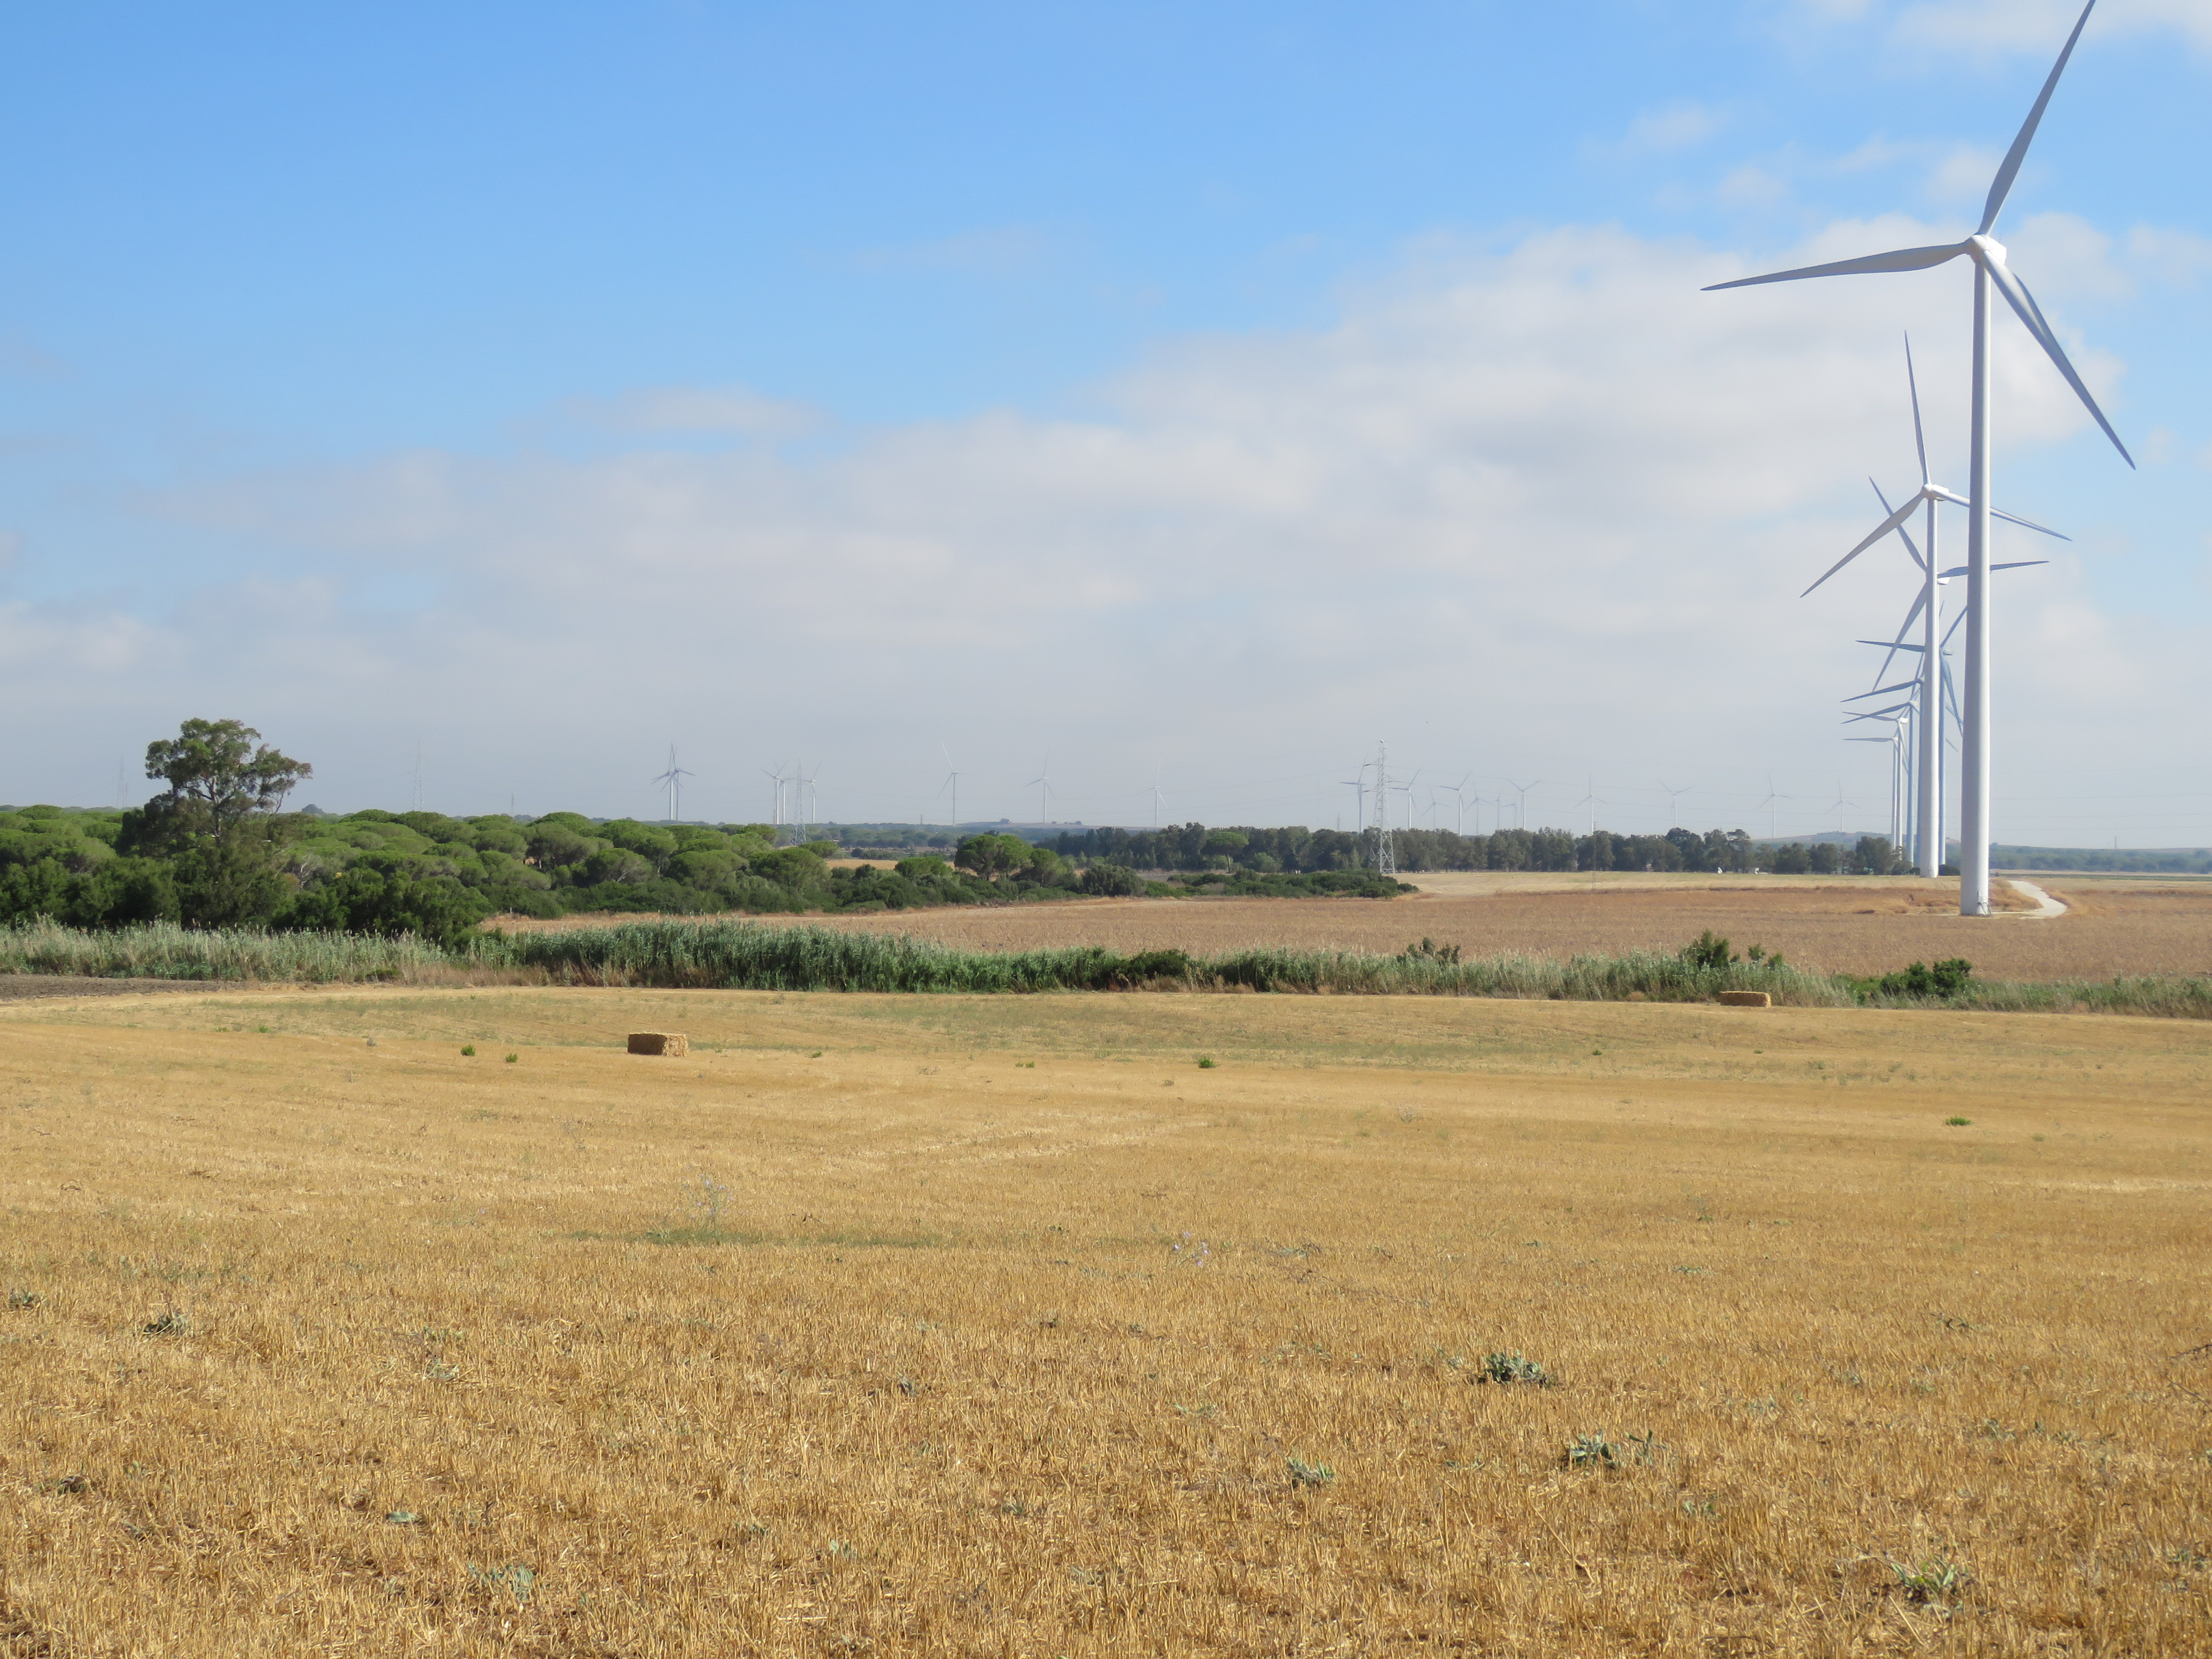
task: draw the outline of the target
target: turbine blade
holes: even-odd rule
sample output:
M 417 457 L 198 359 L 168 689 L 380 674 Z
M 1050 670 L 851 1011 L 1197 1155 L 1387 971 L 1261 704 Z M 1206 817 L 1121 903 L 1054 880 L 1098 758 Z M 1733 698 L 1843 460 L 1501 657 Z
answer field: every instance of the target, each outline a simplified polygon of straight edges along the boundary
M 1978 234 L 1988 236 L 1996 223 L 2057 85 L 2097 0 L 2087 0 L 2033 107 L 1999 168 L 1987 198 Z
M 1916 679 L 1879 687 L 1873 690 L 1844 700 L 1846 703 L 1900 690 L 1909 690 L 1918 683 Z
M 1901 524 L 1898 531 L 1916 565 L 1924 571 L 1927 566 L 1909 532 Z M 1893 510 L 1879 484 L 1870 477 L 1869 481 L 1886 514 Z
M 2071 541 L 2070 537 L 2026 519 L 1992 507 L 1992 516 L 2062 540 Z
M 1890 650 L 1918 653 L 1924 651 L 1924 647 L 1894 641 L 1863 639 L 1854 641 Z
M 2131 470 L 2136 463 L 2079 376 L 2022 280 L 1996 259 L 1987 259 L 1982 263 L 2014 310 L 2045 351 Z
M 1996 563 L 1990 567 L 1992 570 L 2000 570 L 2046 565 L 2051 562 L 2045 560 L 2021 561 Z
M 1929 477 L 1920 408 L 1917 398 L 1917 382 L 1908 331 L 1905 337 L 1905 355 L 1907 359 L 1908 381 L 1914 421 L 1917 449 L 1923 489 L 1929 483 Z
M 1899 630 L 1898 639 L 1901 642 L 1907 633 L 1926 607 L 1929 600 L 1925 586 L 1916 594 L 1914 601 Z
M 1908 501 L 1905 506 L 1893 512 L 1877 529 L 1868 536 L 1801 594 L 1801 598 L 1808 596 L 1863 552 L 1897 529 L 1909 516 L 1917 505 L 1917 501 Z
M 1932 267 L 1968 252 L 1967 245 L 1963 243 L 1917 247 L 1739 279 L 1708 286 L 1701 291 L 1712 291 L 1820 276 L 1911 271 Z

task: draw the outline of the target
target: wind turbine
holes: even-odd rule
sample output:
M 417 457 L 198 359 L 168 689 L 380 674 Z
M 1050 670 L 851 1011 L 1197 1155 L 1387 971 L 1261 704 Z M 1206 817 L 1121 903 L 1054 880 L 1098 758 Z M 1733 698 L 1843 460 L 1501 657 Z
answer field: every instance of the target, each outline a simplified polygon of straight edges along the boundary
M 1030 781 L 1030 787 L 1039 787 L 1041 791 L 1039 823 L 1042 826 L 1048 819 L 1048 799 L 1052 793 L 1049 781 L 1048 755 L 1040 778 Z
M 1516 811 L 1516 829 L 1525 830 L 1525 806 L 1527 793 L 1543 781 L 1539 780 L 1522 784 L 1509 778 L 1504 781 L 1518 793 L 1519 802 Z
M 1153 828 L 1157 830 L 1160 826 L 1160 817 L 1164 800 L 1159 785 L 1159 771 L 1156 763 L 1155 780 L 1151 793 L 1152 800 Z
M 1820 276 L 1920 270 L 1965 256 L 1974 266 L 1968 554 L 1968 626 L 1963 730 L 1960 915 L 1990 914 L 1990 613 L 1988 588 L 1990 505 L 1990 290 L 1997 289 L 2131 468 L 2133 459 L 2075 371 L 2025 283 L 2007 267 L 2005 248 L 1990 235 L 2055 89 L 2097 0 L 2088 0 L 1994 179 L 1977 230 L 1958 243 L 1905 249 L 1711 285 L 1718 289 Z M 1904 523 L 1913 504 L 1908 503 L 1881 533 Z
M 1774 789 L 1772 775 L 1769 775 L 1769 792 L 1759 805 L 1766 808 L 1770 814 L 1770 842 L 1776 841 L 1776 823 L 1775 804 L 1778 800 L 1793 799 L 1786 795 L 1778 793 Z
M 1905 717 L 1900 716 L 1893 720 L 1893 732 L 1888 738 L 1849 738 L 1846 741 L 1888 744 L 1893 749 L 1891 772 L 1891 837 L 1893 846 L 1899 844 L 1902 833 L 1900 780 L 1902 776 L 1902 736 Z
M 818 781 L 818 766 L 811 777 L 805 772 L 802 760 L 794 763 L 793 781 L 797 824 L 801 842 L 805 842 L 811 821 L 808 815 L 807 792 Z M 818 811 L 818 790 L 814 806 Z
M 1904 343 L 1921 482 L 1917 492 L 1893 510 L 1877 482 L 1869 480 L 1887 515 L 1884 522 L 1811 585 L 1800 598 L 1809 595 L 1859 556 L 1894 531 L 1923 576 L 1922 592 L 1897 633 L 1900 643 L 1917 617 L 1923 622 L 1925 645 L 1922 665 L 1926 706 L 1936 707 L 1940 656 L 1936 639 L 1941 629 L 1942 586 L 1948 578 L 1970 573 L 1968 567 L 1939 570 L 1937 507 L 1945 502 L 1972 507 L 1969 501 L 1931 480 L 1909 335 Z M 1943 793 L 1941 744 L 1922 746 L 1918 799 L 1935 806 L 1932 812 L 1923 811 L 1917 860 L 1923 877 L 1940 874 L 1942 847 L 1942 800 Z M 2063 540 L 2069 539 L 2053 530 L 1990 506 L 1990 515 Z M 1914 543 L 1907 525 L 1915 508 L 1925 507 L 1926 556 Z M 2027 561 L 1990 567 L 2008 569 Z M 1876 679 L 1888 670 L 1887 659 Z
M 943 795 L 950 789 L 951 826 L 956 835 L 959 825 L 957 812 L 957 782 L 960 775 L 951 761 L 948 747 L 941 743 L 940 749 L 946 760 L 948 769 L 947 779 L 940 786 L 938 794 Z
M 780 763 L 775 770 L 762 769 L 763 774 L 772 781 L 774 787 L 774 803 L 773 824 L 780 829 L 785 822 L 785 786 L 787 781 Z
M 683 778 L 696 775 L 678 765 L 675 745 L 670 745 L 668 769 L 653 781 L 657 786 L 664 784 L 668 787 L 670 800 L 669 819 L 672 823 L 680 822 L 680 782 Z
M 1607 804 L 1595 795 L 1594 775 L 1587 775 L 1586 779 L 1586 795 L 1575 805 L 1589 808 L 1587 833 L 1595 836 L 1595 805 L 1598 804 Z
M 1694 787 L 1677 788 L 1661 781 L 1659 786 L 1662 791 L 1669 796 L 1668 818 L 1672 821 L 1677 820 L 1678 802 L 1680 795 L 1692 792 Z M 1669 828 L 1677 827 L 1676 822 L 1671 822 Z
M 1360 827 L 1358 833 L 1364 834 L 1367 823 L 1365 775 L 1370 763 L 1362 763 L 1356 770 L 1355 779 L 1339 781 L 1343 786 L 1354 788 L 1356 793 L 1357 808 L 1356 823 Z

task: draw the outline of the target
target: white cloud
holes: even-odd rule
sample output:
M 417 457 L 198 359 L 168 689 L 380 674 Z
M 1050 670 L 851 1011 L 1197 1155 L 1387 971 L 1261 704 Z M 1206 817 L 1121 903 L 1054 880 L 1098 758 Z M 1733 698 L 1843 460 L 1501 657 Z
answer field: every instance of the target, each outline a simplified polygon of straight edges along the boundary
M 1601 153 L 1622 156 L 1667 154 L 1694 147 L 1719 131 L 1724 124 L 1719 113 L 1695 101 L 1679 101 L 1658 110 L 1647 112 L 1635 118 L 1620 140 L 1612 143 L 1593 146 Z
M 571 417 L 591 425 L 625 433 L 730 433 L 755 437 L 787 437 L 811 430 L 822 424 L 822 412 L 802 404 L 771 398 L 742 387 L 694 388 L 676 386 L 635 391 L 613 398 L 578 398 L 565 406 Z
M 2057 50 L 2080 15 L 2081 7 L 2071 0 L 1933 0 L 1932 3 L 1907 5 L 1898 15 L 1895 33 L 1901 43 L 1936 47 L 2045 52 Z M 2129 0 L 2125 5 L 2107 5 L 2093 15 L 2087 37 L 2174 29 L 2201 46 L 2212 46 L 2212 0 Z
M 2112 262 L 2112 240 L 2085 219 L 2064 212 L 2048 212 L 2027 217 L 2003 237 L 2010 264 L 2032 285 L 2039 301 L 2047 307 L 2055 301 L 2116 301 L 2132 297 L 2136 287 L 2129 275 Z
M 2127 245 L 2128 255 L 2165 286 L 2184 289 L 2193 289 L 2208 272 L 2212 272 L 2212 240 L 2184 231 L 2139 224 L 2130 231 Z
M 912 812 L 941 777 L 940 739 L 962 755 L 963 805 L 1009 811 L 1047 750 L 1070 816 L 1135 818 L 1153 761 L 1225 781 L 1182 809 L 1213 817 L 1324 819 L 1331 762 L 1390 733 L 1413 763 L 1595 769 L 1602 784 L 1678 764 L 1716 781 L 1708 811 L 1742 822 L 1723 781 L 1771 769 L 1826 781 L 1863 757 L 1835 744 L 1835 706 L 1875 665 L 1851 641 L 1902 609 L 1904 556 L 1880 549 L 1806 603 L 1796 592 L 1874 520 L 1860 477 L 1906 477 L 1911 453 L 1896 331 L 1913 325 L 1938 466 L 1955 480 L 1962 433 L 1961 273 L 1700 294 L 1746 264 L 1609 229 L 1564 229 L 1494 253 L 1434 246 L 1397 282 L 1352 295 L 1332 328 L 1175 343 L 1103 390 L 1107 416 L 1076 421 L 1004 412 L 863 433 L 828 455 L 652 450 L 585 460 L 422 453 L 350 466 L 216 481 L 154 504 L 177 536 L 282 550 L 289 577 L 206 580 L 181 610 L 146 618 L 123 604 L 16 605 L 0 615 L 0 698 L 62 732 L 98 705 L 143 741 L 185 714 L 239 714 L 316 762 L 324 805 L 401 798 L 396 753 L 428 732 L 439 805 L 489 808 L 524 778 L 524 808 L 647 809 L 647 760 L 678 739 L 707 813 L 757 811 L 741 780 L 781 754 L 825 757 L 824 810 L 846 817 Z M 2044 744 L 2007 751 L 2015 773 L 2124 749 L 2069 702 L 2108 712 L 2118 690 L 2083 678 L 2124 661 L 2121 686 L 2160 683 L 2127 726 L 2153 753 L 2166 714 L 2203 703 L 2208 641 L 2096 617 L 2077 564 L 2060 563 L 2014 600 L 2025 639 L 2004 658 L 2012 719 L 2040 721 Z M 2007 504 L 2038 518 L 2051 511 L 2019 451 L 2080 430 L 2086 418 L 2016 329 L 1999 335 Z M 1832 226 L 1778 264 L 1930 240 L 1927 227 L 1891 220 Z M 396 574 L 428 583 L 436 596 L 398 615 L 353 597 Z M 2089 350 L 2076 360 L 2105 396 L 2119 366 Z M 2027 646 L 2071 628 L 2063 661 Z

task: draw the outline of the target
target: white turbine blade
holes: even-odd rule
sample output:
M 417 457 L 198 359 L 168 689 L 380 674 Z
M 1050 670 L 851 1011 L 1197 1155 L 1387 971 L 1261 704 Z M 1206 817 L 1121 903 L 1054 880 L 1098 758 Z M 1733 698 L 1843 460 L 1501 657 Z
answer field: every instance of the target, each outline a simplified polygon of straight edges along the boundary
M 2047 565 L 2051 562 L 2045 560 L 2021 561 L 1996 563 L 1990 567 L 1992 570 L 1999 570 Z
M 1991 511 L 1992 516 L 2051 537 L 2057 539 L 2070 541 L 2070 537 L 2020 516 L 1992 507 Z
M 1808 267 L 1799 268 L 1710 285 L 1703 290 L 1709 292 L 1753 285 L 1832 276 L 1899 272 L 1928 269 L 1968 252 L 1966 243 L 1911 248 Z
M 1800 595 L 1807 597 L 1863 552 L 1899 527 L 1917 507 L 1917 500 L 1893 511 L 1887 520 Z
M 1924 651 L 1925 647 L 1892 641 L 1863 639 L 1854 641 L 1889 650 L 1917 653 Z
M 2087 1 L 2040 93 L 1999 168 L 1987 198 L 1978 234 L 1989 235 L 1998 217 L 2057 85 L 2097 0 Z
M 1908 372 L 1908 380 L 1915 428 L 1916 443 L 1923 489 L 1930 483 L 1920 407 L 1917 400 L 1917 382 L 1908 332 L 1904 336 Z
M 1916 679 L 1879 687 L 1869 692 L 1842 700 L 1846 703 L 1900 690 L 1909 690 L 1918 683 Z
M 1897 532 L 1902 539 L 1917 567 L 1924 572 L 1928 567 L 1908 529 L 1900 523 Z M 1892 510 L 1878 483 L 1869 477 L 1869 482 L 1886 513 Z
M 2131 469 L 2136 465 L 2130 453 L 2079 376 L 2021 278 L 1996 259 L 1985 259 L 1983 264 L 1999 289 Z

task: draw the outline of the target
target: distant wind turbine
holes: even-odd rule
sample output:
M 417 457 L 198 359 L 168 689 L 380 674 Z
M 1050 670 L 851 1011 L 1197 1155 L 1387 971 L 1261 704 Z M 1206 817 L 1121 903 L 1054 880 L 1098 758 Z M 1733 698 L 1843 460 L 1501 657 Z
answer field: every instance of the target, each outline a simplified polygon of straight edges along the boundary
M 1541 780 L 1533 781 L 1524 784 L 1510 779 L 1504 780 L 1508 786 L 1516 791 L 1518 795 L 1518 805 L 1516 810 L 1516 829 L 1526 830 L 1526 799 L 1528 791 L 1540 783 Z
M 1048 755 L 1040 778 L 1030 781 L 1030 787 L 1040 787 L 1040 811 L 1038 822 L 1041 825 L 1048 821 L 1048 801 L 1052 793 L 1048 771 L 1049 763 Z
M 1991 502 L 1990 343 L 1991 289 L 1999 292 L 2131 469 L 2133 459 L 2076 372 L 2026 284 L 2008 268 L 2006 250 L 1991 234 L 2061 76 L 2097 2 L 2087 1 L 2031 110 L 1996 174 L 1977 230 L 1958 243 L 1904 249 L 1711 285 L 1725 289 L 1822 276 L 1923 270 L 1965 256 L 1974 267 L 1968 554 L 1969 612 L 1962 750 L 1961 915 L 1990 915 L 1989 851 L 1991 829 L 1990 610 L 1988 584 Z
M 680 822 L 680 793 L 681 780 L 696 775 L 678 766 L 675 747 L 672 743 L 669 751 L 668 769 L 653 781 L 657 785 L 665 784 L 669 792 L 669 822 L 673 823 Z

